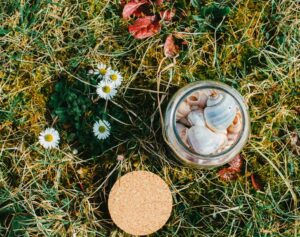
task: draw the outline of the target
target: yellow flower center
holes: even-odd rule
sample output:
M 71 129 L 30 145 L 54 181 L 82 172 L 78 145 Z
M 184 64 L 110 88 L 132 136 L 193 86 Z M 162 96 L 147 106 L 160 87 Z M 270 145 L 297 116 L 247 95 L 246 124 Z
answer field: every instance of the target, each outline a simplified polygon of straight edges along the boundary
M 107 71 L 105 68 L 100 69 L 99 71 L 101 75 L 105 75 Z
M 108 86 L 103 86 L 102 91 L 103 89 L 103 92 L 108 94 L 109 92 L 110 94 L 111 88 Z
M 106 127 L 104 126 L 99 126 L 99 129 L 98 129 L 100 133 L 104 133 L 106 131 Z
M 45 141 L 50 142 L 52 142 L 54 138 L 53 139 L 53 135 L 49 134 L 46 134 L 44 137 Z
M 118 79 L 117 75 L 116 74 L 112 74 L 110 77 L 112 81 L 113 80 L 114 81 Z

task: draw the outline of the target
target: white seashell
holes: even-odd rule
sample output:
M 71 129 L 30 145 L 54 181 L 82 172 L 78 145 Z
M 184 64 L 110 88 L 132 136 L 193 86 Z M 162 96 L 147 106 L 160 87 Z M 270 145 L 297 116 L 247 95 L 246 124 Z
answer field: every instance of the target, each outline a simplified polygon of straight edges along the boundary
M 187 102 L 183 101 L 184 102 L 181 102 L 176 112 L 176 121 L 177 121 L 182 118 L 187 116 L 190 111 L 191 111 L 190 106 Z
M 199 125 L 196 125 L 188 129 L 188 141 L 194 150 L 196 152 L 200 154 L 207 155 L 215 153 L 224 143 L 224 137 L 219 134 L 217 134 L 208 129 L 207 127 Z
M 228 133 L 239 133 L 241 131 L 242 127 L 242 119 L 240 111 L 238 111 L 232 123 L 228 128 L 227 131 L 228 129 Z
M 207 106 L 204 110 L 204 116 L 207 127 L 214 131 L 224 131 L 230 126 L 234 119 L 236 115 L 237 111 L 237 105 L 233 97 L 227 94 L 213 93 L 214 94 L 210 95 L 207 101 Z
M 182 141 L 188 146 L 189 146 L 188 142 L 187 135 L 188 128 L 184 126 L 184 125 L 180 123 L 176 123 L 176 128 L 179 135 Z
M 191 127 L 192 126 L 189 121 L 188 121 L 186 117 L 184 117 L 179 120 L 177 121 L 184 125 L 188 127 Z
M 192 112 L 194 110 L 199 110 L 201 108 L 197 105 L 194 105 L 192 106 L 191 107 Z
M 189 122 L 192 126 L 196 125 L 205 126 L 205 122 L 204 117 L 203 110 L 193 110 L 195 111 L 191 111 L 188 115 L 187 118 Z
M 205 91 L 197 91 L 188 96 L 186 100 L 189 105 L 194 106 L 199 106 L 200 108 L 204 108 L 206 104 L 208 97 L 207 92 Z
M 225 147 L 228 143 L 228 138 L 226 134 L 222 133 L 215 133 L 218 135 L 222 138 L 223 142 L 222 141 L 221 147 Z
M 228 139 L 228 145 L 230 145 L 230 146 L 234 144 L 237 140 L 239 136 L 239 134 L 237 133 L 228 133 L 227 137 Z

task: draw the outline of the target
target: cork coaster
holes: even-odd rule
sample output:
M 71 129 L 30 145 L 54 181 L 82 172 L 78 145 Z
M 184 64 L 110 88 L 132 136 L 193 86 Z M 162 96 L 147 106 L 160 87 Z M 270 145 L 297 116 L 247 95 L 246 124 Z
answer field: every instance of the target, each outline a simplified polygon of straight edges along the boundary
M 118 179 L 114 185 L 109 195 L 108 204 L 108 208 L 112 219 L 119 228 L 128 233 L 134 235 L 148 235 L 162 228 L 169 218 L 172 210 L 172 195 L 166 183 L 158 176 L 150 172 L 144 171 L 135 171 L 127 174 Z

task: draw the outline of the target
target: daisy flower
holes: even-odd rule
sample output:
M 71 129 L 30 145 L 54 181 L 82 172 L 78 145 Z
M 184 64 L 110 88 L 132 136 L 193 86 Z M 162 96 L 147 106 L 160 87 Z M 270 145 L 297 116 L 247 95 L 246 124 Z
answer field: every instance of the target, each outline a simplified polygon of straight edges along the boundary
M 40 133 L 39 138 L 39 143 L 46 149 L 57 148 L 59 143 L 60 138 L 59 135 L 58 131 L 53 128 L 48 128 L 46 129 Z
M 106 64 L 101 63 L 97 65 L 97 68 L 95 72 L 93 73 L 97 75 L 103 76 L 107 75 L 107 74 L 110 69 L 110 68 L 105 65 Z
M 111 82 L 107 82 L 106 80 L 102 80 L 97 86 L 96 92 L 99 96 L 100 97 L 104 99 L 109 100 L 113 98 L 116 95 L 117 91 L 115 87 Z
M 107 74 L 106 74 L 104 78 L 106 78 L 104 79 L 114 84 L 116 88 L 117 87 L 121 85 L 123 79 L 121 75 L 118 71 L 110 70 L 109 70 Z
M 93 126 L 93 131 L 95 136 L 100 140 L 106 139 L 110 135 L 110 131 L 111 127 L 109 122 L 105 120 L 100 120 L 96 122 L 95 122 Z

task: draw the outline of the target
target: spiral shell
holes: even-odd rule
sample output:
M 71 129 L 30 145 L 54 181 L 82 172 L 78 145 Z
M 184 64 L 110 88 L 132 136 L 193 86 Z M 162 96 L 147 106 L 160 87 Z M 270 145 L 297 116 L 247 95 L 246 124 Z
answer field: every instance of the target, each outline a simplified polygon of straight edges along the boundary
M 192 126 L 197 125 L 205 126 L 205 124 L 203 110 L 193 110 L 195 111 L 191 111 L 188 115 L 187 118 L 189 122 Z
M 225 135 L 216 134 L 206 127 L 201 125 L 197 125 L 188 129 L 188 141 L 194 150 L 196 152 L 200 154 L 207 155 L 215 153 L 219 148 L 225 144 Z
M 185 144 L 188 146 L 189 146 L 188 142 L 187 135 L 188 128 L 183 125 L 180 123 L 176 123 L 176 128 L 179 135 L 179 136 L 184 143 Z
M 188 96 L 186 100 L 189 105 L 194 106 L 198 106 L 200 108 L 204 108 L 206 104 L 208 97 L 207 92 L 203 91 L 197 91 Z
M 177 121 L 184 125 L 188 127 L 191 127 L 191 125 L 187 118 L 185 117 L 184 117 L 179 120 Z
M 227 128 L 228 133 L 239 133 L 241 131 L 242 127 L 242 117 L 240 111 L 238 111 L 232 123 L 228 128 L 228 130 Z
M 216 131 L 222 131 L 227 129 L 232 123 L 236 115 L 237 111 L 237 105 L 235 101 L 230 95 L 218 93 L 212 93 L 214 94 L 210 95 L 207 101 L 207 106 L 204 110 L 204 115 L 205 121 L 207 125 L 211 130 Z
M 185 117 L 189 114 L 191 110 L 190 106 L 187 102 L 183 101 L 184 102 L 181 102 L 176 112 L 176 121 L 180 120 L 181 118 Z

